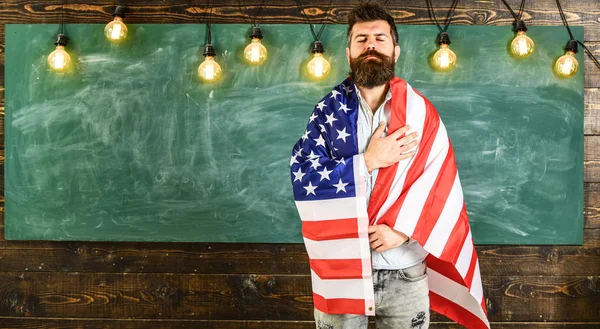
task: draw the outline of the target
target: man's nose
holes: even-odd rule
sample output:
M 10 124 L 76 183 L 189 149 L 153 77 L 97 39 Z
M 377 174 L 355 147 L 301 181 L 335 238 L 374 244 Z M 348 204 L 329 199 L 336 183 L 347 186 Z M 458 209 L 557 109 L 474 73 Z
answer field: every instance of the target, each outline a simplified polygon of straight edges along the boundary
M 366 47 L 367 50 L 375 50 L 375 44 L 374 40 L 370 39 L 368 39 Z

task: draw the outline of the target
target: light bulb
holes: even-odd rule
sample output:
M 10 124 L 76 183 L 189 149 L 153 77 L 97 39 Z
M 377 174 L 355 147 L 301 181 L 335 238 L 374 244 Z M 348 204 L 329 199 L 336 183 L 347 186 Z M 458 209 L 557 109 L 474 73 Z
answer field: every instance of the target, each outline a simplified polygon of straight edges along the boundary
M 198 68 L 198 74 L 201 79 L 205 82 L 214 82 L 218 80 L 221 74 L 221 68 L 219 64 L 215 61 L 213 56 L 206 56 L 204 61 L 200 65 Z
M 109 41 L 116 43 L 123 41 L 127 36 L 128 31 L 127 27 L 123 22 L 121 17 L 115 16 L 113 21 L 109 22 L 106 26 L 104 30 L 105 35 Z
M 262 45 L 261 40 L 257 38 L 253 38 L 251 43 L 245 48 L 244 52 L 244 56 L 247 62 L 254 65 L 260 65 L 266 60 L 267 56 L 267 49 Z
M 455 66 L 457 58 L 454 52 L 449 48 L 448 44 L 441 43 L 439 50 L 435 53 L 432 59 L 433 65 L 435 68 L 441 71 L 449 71 Z
M 61 73 L 66 71 L 69 67 L 71 60 L 70 55 L 66 52 L 65 47 L 67 44 L 67 38 L 63 33 L 57 35 L 57 40 L 54 44 L 56 45 L 56 49 L 48 55 L 48 64 L 51 70 Z
M 324 58 L 322 53 L 315 52 L 313 58 L 309 62 L 307 66 L 309 75 L 316 79 L 322 79 L 328 75 L 331 67 L 328 61 Z
M 578 63 L 574 55 L 576 54 L 572 51 L 568 50 L 566 54 L 560 57 L 556 62 L 554 67 L 557 74 L 562 77 L 567 78 L 573 77 L 577 73 L 578 69 Z
M 534 51 L 534 44 L 533 40 L 526 35 L 524 31 L 518 31 L 516 36 L 511 43 L 510 49 L 513 55 L 518 58 L 525 58 L 531 55 Z

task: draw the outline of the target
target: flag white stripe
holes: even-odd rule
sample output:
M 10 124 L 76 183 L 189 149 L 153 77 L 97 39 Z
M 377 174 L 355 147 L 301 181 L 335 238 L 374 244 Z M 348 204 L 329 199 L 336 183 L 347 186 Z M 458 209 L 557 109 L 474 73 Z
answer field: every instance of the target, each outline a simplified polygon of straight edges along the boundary
M 482 285 L 479 267 L 478 261 L 476 264 L 475 271 L 470 291 L 473 296 L 477 299 L 478 303 L 481 303 L 483 295 Z
M 423 173 L 412 186 L 409 190 L 396 220 L 395 229 L 408 235 L 412 236 L 426 201 L 434 183 L 445 160 L 449 147 L 449 143 L 445 127 L 440 120 L 438 130 L 427 160 L 425 168 Z
M 315 272 L 311 270 L 312 288 L 313 292 L 327 299 L 338 298 L 361 299 L 370 299 L 364 293 L 364 279 L 332 279 L 324 280 L 319 277 Z
M 406 133 L 418 132 L 421 137 L 423 134 L 423 128 L 426 115 L 426 109 L 425 100 L 419 95 L 409 86 L 407 86 L 406 124 L 411 127 L 410 131 Z M 417 147 L 417 151 L 411 158 L 399 161 L 396 173 L 386 200 L 380 209 L 376 217 L 376 222 L 384 215 L 397 200 L 401 193 L 403 188 L 407 173 L 412 164 L 415 157 L 419 151 L 419 147 Z
M 466 287 L 452 280 L 433 270 L 428 267 L 428 281 L 430 290 L 435 293 L 449 300 L 465 309 L 477 317 L 489 327 L 489 323 L 479 301 L 473 297 Z
M 459 217 L 463 207 L 463 196 L 461 186 L 458 175 L 456 175 L 454 182 L 443 209 L 424 247 L 428 251 L 436 257 L 440 257 Z
M 366 198 L 364 197 L 356 197 L 310 201 L 295 201 L 301 220 L 304 221 L 315 221 L 332 220 L 350 218 L 357 218 L 357 204 L 361 203 L 366 205 Z
M 356 155 L 353 162 L 354 166 L 353 171 L 356 189 L 356 205 L 357 221 L 361 255 L 362 281 L 363 293 L 365 300 L 374 301 L 374 293 L 372 277 L 372 267 L 370 259 L 371 257 L 368 232 L 369 220 L 367 211 L 366 194 L 366 175 L 363 155 Z M 365 302 L 365 315 L 374 315 L 374 302 Z
M 305 237 L 304 240 L 307 252 L 311 259 L 360 259 L 363 254 L 360 249 L 361 243 L 359 238 L 315 241 Z
M 459 272 L 462 278 L 466 278 L 473 254 L 473 249 L 474 247 L 472 241 L 472 237 L 470 229 L 461 249 L 460 253 L 455 266 Z

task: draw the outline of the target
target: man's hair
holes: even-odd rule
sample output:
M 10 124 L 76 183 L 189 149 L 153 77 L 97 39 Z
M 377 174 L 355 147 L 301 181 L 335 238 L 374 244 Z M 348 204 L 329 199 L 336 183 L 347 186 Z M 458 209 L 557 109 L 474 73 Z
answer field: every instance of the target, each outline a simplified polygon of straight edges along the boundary
M 348 29 L 347 31 L 348 47 L 351 43 L 352 29 L 355 23 L 368 22 L 382 20 L 386 21 L 390 26 L 390 32 L 394 45 L 398 45 L 398 33 L 392 16 L 383 8 L 379 4 L 371 2 L 365 2 L 367 3 L 362 3 L 355 7 L 353 9 L 348 15 Z

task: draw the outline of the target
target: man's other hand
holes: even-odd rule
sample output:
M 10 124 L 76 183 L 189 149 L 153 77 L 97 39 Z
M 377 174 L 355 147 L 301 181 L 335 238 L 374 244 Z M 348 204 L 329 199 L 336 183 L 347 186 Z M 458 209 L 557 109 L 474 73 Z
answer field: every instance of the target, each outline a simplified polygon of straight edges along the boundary
M 398 231 L 394 230 L 388 226 L 384 224 L 379 224 L 381 225 L 368 226 L 369 239 L 371 248 L 380 253 L 384 251 L 398 247 L 404 243 L 408 240 L 408 236 Z
M 401 138 L 411 127 L 405 126 L 397 130 L 384 138 L 383 135 L 386 127 L 386 123 L 382 121 L 377 129 L 374 133 L 364 154 L 364 159 L 369 173 L 376 169 L 388 167 L 400 161 L 410 158 L 415 154 L 416 150 L 414 149 L 417 145 L 417 139 L 418 133 L 414 132 Z

